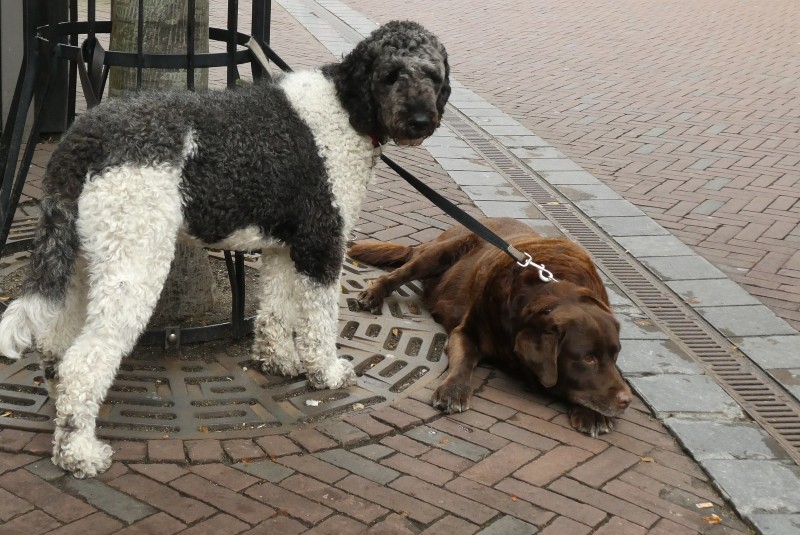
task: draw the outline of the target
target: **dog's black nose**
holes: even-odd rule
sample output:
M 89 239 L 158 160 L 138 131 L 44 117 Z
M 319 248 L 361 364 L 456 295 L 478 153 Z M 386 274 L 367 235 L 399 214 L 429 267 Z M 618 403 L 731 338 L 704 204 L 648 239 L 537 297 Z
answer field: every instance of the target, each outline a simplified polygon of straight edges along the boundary
M 428 114 L 422 112 L 418 112 L 411 116 L 409 120 L 409 125 L 412 130 L 418 133 L 424 133 L 430 130 L 432 122 Z

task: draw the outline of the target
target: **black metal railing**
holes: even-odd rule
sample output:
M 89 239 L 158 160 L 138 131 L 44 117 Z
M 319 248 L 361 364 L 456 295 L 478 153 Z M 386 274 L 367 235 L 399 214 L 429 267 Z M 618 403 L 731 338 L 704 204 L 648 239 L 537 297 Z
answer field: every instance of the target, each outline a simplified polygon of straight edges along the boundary
M 24 35 L 22 63 L 0 144 L 0 255 L 31 247 L 32 238 L 15 241 L 12 249 L 7 247 L 8 238 L 50 102 L 58 68 L 62 61 L 69 61 L 67 116 L 68 125 L 75 118 L 78 80 L 89 108 L 101 101 L 110 67 L 136 68 L 136 87 L 141 89 L 143 69 L 185 69 L 187 89 L 195 89 L 195 70 L 226 66 L 228 88 L 234 88 L 239 78 L 239 65 L 249 63 L 255 80 L 268 75 L 246 45 L 252 38 L 279 67 L 286 64 L 269 48 L 271 7 L 271 0 L 252 0 L 251 35 L 239 32 L 238 0 L 227 0 L 227 29 L 209 27 L 209 40 L 227 43 L 225 52 L 196 52 L 195 47 L 195 14 L 196 0 L 187 0 L 186 53 L 150 54 L 144 52 L 144 0 L 138 1 L 136 52 L 104 50 L 96 36 L 111 33 L 112 21 L 97 21 L 95 0 L 86 0 L 87 20 L 79 21 L 78 0 L 20 0 L 22 4 Z M 172 345 L 176 339 L 185 343 L 212 340 L 229 334 L 240 339 L 252 325 L 252 318 L 244 319 L 244 253 L 225 251 L 232 293 L 232 319 L 230 323 L 185 329 L 179 332 L 147 332 L 141 339 L 142 343 L 162 343 Z M 65 1 L 69 3 L 69 21 L 58 20 L 58 9 Z M 47 24 L 39 25 L 43 7 L 47 10 Z M 26 141 L 22 143 L 27 122 L 31 126 Z M 32 121 L 28 121 L 35 102 Z

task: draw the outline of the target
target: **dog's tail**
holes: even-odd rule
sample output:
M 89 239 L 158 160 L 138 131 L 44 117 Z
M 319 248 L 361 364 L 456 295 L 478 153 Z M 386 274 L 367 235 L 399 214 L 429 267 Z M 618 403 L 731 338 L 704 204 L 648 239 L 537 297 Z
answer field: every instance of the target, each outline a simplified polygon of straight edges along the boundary
M 396 268 L 404 264 L 409 261 L 413 253 L 413 248 L 409 246 L 393 243 L 369 242 L 357 242 L 348 251 L 348 255 L 355 260 L 377 267 L 387 267 Z
M 53 323 L 63 306 L 75 262 L 79 241 L 77 231 L 77 202 L 56 195 L 44 197 L 40 204 L 41 216 L 31 256 L 31 275 L 22 287 L 21 296 L 8 306 L 0 322 L 0 354 L 10 358 L 18 359 L 22 351 L 31 346 L 34 338 L 41 335 Z

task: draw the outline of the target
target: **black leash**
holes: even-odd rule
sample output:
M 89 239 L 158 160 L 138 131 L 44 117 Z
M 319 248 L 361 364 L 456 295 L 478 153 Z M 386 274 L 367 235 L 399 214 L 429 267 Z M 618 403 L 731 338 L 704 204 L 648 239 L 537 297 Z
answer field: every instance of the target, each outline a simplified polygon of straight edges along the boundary
M 539 278 L 544 282 L 557 281 L 553 275 L 545 266 L 534 262 L 530 254 L 521 252 L 440 194 L 431 188 L 384 154 L 381 154 L 381 159 L 393 170 L 429 200 L 469 230 L 512 257 L 520 267 L 535 267 L 539 272 Z M 265 72 L 268 72 L 267 56 L 283 70 L 291 73 L 291 67 L 287 64 L 267 45 L 261 45 L 256 40 L 251 38 L 246 44 L 260 63 Z M 377 143 L 373 137 L 373 144 Z
M 556 281 L 553 275 L 544 265 L 536 264 L 528 253 L 523 253 L 486 227 L 446 198 L 431 188 L 405 169 L 385 155 L 381 154 L 381 159 L 393 170 L 429 200 L 469 230 L 512 257 L 521 267 L 531 266 L 538 269 L 540 279 L 544 282 Z

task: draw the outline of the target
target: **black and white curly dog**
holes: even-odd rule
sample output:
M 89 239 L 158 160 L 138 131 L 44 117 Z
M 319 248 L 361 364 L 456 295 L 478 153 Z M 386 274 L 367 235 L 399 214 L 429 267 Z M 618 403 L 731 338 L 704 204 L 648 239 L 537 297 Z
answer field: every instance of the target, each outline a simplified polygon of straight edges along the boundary
M 403 145 L 418 145 L 438 127 L 450 91 L 447 53 L 436 37 L 416 23 L 394 21 L 376 30 L 340 62 L 238 90 L 196 94 L 188 92 L 157 93 L 104 103 L 79 118 L 61 140 L 48 165 L 44 181 L 46 194 L 41 203 L 42 217 L 32 257 L 32 273 L 18 299 L 9 306 L 0 323 L 0 353 L 13 359 L 34 342 L 43 354 L 43 367 L 56 369 L 49 386 L 57 410 L 53 462 L 79 477 L 93 476 L 109 467 L 113 450 L 95 437 L 95 418 L 122 360 L 131 350 L 147 324 L 163 286 L 179 239 L 202 245 L 233 250 L 262 249 L 261 291 L 253 356 L 271 370 L 292 377 L 304 371 L 315 388 L 338 388 L 354 383 L 355 375 L 349 361 L 337 358 L 335 343 L 340 272 L 346 245 L 377 161 L 373 145 L 391 140 Z

